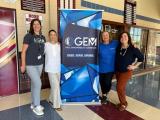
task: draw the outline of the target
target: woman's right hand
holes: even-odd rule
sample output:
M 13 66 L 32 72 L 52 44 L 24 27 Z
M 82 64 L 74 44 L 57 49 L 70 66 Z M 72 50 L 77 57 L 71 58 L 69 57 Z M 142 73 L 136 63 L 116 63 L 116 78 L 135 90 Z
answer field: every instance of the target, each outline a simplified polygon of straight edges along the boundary
M 21 68 L 20 68 L 22 73 L 24 73 L 26 68 L 26 52 L 28 48 L 29 45 L 27 44 L 23 44 L 21 55 Z
M 21 66 L 21 72 L 24 73 L 25 71 L 25 66 Z

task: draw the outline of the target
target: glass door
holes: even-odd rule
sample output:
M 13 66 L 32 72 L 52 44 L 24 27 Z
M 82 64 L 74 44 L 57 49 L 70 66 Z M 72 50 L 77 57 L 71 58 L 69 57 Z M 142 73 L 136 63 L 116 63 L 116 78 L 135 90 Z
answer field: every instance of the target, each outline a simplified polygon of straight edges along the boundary
M 145 59 L 143 63 L 144 64 L 141 64 L 139 68 L 142 69 L 144 69 L 146 66 L 146 59 L 147 47 L 148 37 L 148 33 L 149 31 L 147 29 L 135 27 L 131 27 L 130 29 L 130 33 L 132 40 L 133 43 L 135 47 L 139 48 L 140 50 L 143 54 Z
M 147 50 L 148 48 L 147 58 L 146 65 L 148 68 L 158 66 L 160 65 L 160 31 L 154 30 L 149 30 L 148 42 L 148 46 Z

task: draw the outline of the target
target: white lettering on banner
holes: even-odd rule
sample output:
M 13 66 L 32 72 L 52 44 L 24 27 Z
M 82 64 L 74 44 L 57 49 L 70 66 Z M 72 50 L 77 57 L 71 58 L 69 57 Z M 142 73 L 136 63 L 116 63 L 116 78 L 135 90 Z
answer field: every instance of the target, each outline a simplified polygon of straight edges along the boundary
M 84 54 L 84 57 L 94 57 L 94 54 Z
M 95 57 L 94 54 L 67 54 L 67 57 Z
M 76 37 L 74 41 L 76 46 L 96 46 L 97 44 L 97 39 L 92 37 L 92 38 L 85 37 L 81 38 L 82 37 L 77 37 L 77 39 Z
M 74 57 L 74 54 L 67 54 L 67 57 Z

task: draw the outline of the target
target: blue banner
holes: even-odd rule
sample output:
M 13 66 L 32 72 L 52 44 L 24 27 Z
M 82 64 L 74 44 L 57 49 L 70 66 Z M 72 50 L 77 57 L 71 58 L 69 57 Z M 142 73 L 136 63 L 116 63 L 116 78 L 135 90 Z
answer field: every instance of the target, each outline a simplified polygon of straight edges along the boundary
M 98 56 L 97 51 L 98 53 L 99 36 L 101 28 L 102 20 L 102 11 L 92 10 L 67 10 L 63 9 L 65 10 L 60 10 L 60 39 L 62 44 L 61 48 L 62 56 L 61 60 L 62 64 L 61 71 L 61 97 L 63 102 L 99 102 L 99 84 L 98 63 Z

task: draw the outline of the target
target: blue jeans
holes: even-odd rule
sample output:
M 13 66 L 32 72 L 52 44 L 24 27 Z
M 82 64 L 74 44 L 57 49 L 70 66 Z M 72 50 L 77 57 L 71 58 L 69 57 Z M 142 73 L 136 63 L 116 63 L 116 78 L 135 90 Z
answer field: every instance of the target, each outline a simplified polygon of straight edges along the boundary
M 35 107 L 36 106 L 40 105 L 40 95 L 42 83 L 41 82 L 41 78 L 40 78 L 43 66 L 44 65 L 37 65 L 35 66 L 26 66 L 26 69 L 27 73 L 31 80 L 31 93 L 32 103 Z

